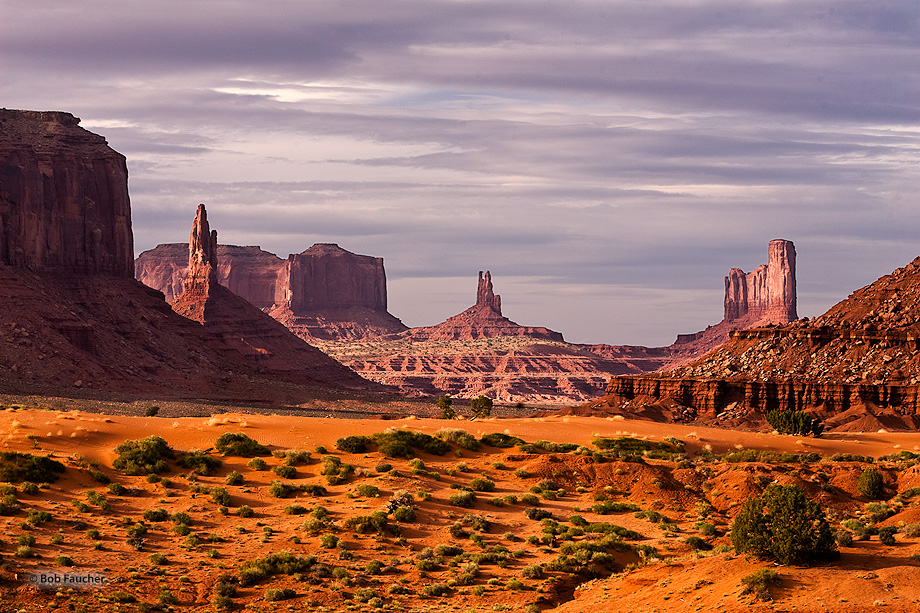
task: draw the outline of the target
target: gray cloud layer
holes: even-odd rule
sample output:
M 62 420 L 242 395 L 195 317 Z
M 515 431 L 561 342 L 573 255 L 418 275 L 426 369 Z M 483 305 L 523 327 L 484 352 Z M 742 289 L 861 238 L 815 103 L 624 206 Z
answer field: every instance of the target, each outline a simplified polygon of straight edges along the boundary
M 797 242 L 801 315 L 817 315 L 853 290 L 915 257 L 917 237 L 920 12 L 911 1 L 613 2 L 460 2 L 347 0 L 323 3 L 218 1 L 137 3 L 0 0 L 4 20 L 0 26 L 1 98 L 5 107 L 71 110 L 128 156 L 138 250 L 184 239 L 197 202 L 205 202 L 224 243 L 255 244 L 285 256 L 319 241 L 386 258 L 392 311 L 411 325 L 431 324 L 462 309 L 472 301 L 476 270 L 491 268 L 507 314 L 521 323 L 554 327 L 574 341 L 663 344 L 721 318 L 721 278 L 732 265 L 749 270 L 765 261 L 767 241 L 781 236 Z

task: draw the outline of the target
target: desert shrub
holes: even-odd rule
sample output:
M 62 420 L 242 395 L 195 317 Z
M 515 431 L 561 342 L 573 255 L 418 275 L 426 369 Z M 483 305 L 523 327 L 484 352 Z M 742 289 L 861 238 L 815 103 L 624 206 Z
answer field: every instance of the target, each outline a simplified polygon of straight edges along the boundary
M 533 507 L 531 507 L 524 510 L 524 514 L 527 518 L 535 521 L 539 521 L 545 519 L 549 519 L 553 517 L 552 513 L 544 509 Z
M 254 510 L 248 505 L 241 505 L 237 510 L 237 516 L 242 518 L 246 518 L 254 516 Z
M 446 442 L 433 436 L 417 432 L 392 428 L 380 433 L 376 433 L 371 436 L 372 441 L 377 445 L 378 451 L 388 457 L 395 457 L 410 458 L 415 455 L 414 451 L 417 450 L 436 455 L 442 456 L 451 451 L 451 446 Z
M 703 538 L 696 536 L 690 536 L 684 539 L 684 543 L 685 543 L 695 550 L 700 550 L 707 551 L 712 550 L 713 546 Z
M 321 536 L 320 542 L 322 547 L 327 549 L 331 549 L 336 548 L 339 542 L 339 539 L 336 535 L 332 534 L 325 534 Z
M 35 496 L 39 494 L 40 490 L 39 486 L 34 483 L 27 481 L 23 481 L 19 486 L 19 491 L 27 495 Z
M 335 448 L 343 452 L 355 454 L 367 452 L 369 444 L 372 442 L 370 438 L 366 436 L 361 436 L 354 435 L 338 439 L 335 443 Z
M 491 433 L 483 436 L 480 440 L 482 444 L 497 448 L 510 448 L 516 445 L 525 442 L 521 439 L 504 433 Z
M 824 427 L 820 420 L 802 411 L 774 409 L 767 412 L 765 416 L 766 421 L 777 431 L 782 434 L 788 434 L 800 436 L 810 436 L 819 437 L 823 434 Z
M 25 481 L 44 483 L 54 482 L 59 478 L 58 473 L 64 472 L 65 466 L 61 463 L 49 457 L 10 451 L 1 451 L 0 456 L 0 481 L 11 483 Z
M 869 540 L 870 530 L 864 523 L 857 519 L 847 519 L 841 522 L 841 525 L 849 531 L 853 533 L 853 537 L 861 541 Z
M 619 537 L 631 540 L 638 540 L 643 536 L 635 531 L 616 525 L 605 522 L 594 522 L 581 527 L 585 533 L 595 533 L 607 535 L 615 535 Z
M 544 570 L 542 565 L 538 564 L 532 564 L 524 566 L 521 570 L 521 575 L 526 578 L 531 579 L 542 579 L 544 575 Z
M 214 503 L 223 506 L 231 507 L 231 497 L 225 488 L 217 486 L 210 489 L 210 497 Z
M 864 507 L 864 512 L 868 517 L 869 522 L 873 524 L 877 523 L 891 516 L 894 512 L 885 502 L 869 502 Z
M 625 502 L 615 502 L 607 500 L 592 505 L 591 510 L 594 514 L 604 515 L 617 513 L 636 512 L 640 510 L 639 506 L 633 503 Z
M 460 507 L 465 508 L 471 507 L 475 504 L 476 498 L 475 494 L 471 491 L 461 490 L 451 495 L 449 499 L 449 504 Z
M 17 544 L 27 546 L 34 546 L 36 543 L 36 539 L 34 535 L 26 533 L 21 535 L 17 538 Z
M 179 523 L 172 528 L 173 533 L 179 536 L 187 536 L 191 533 L 191 529 L 188 525 L 183 523 Z
M 285 464 L 291 466 L 304 465 L 309 463 L 312 457 L 312 453 L 305 450 L 288 449 L 290 450 L 277 450 L 273 452 L 273 456 L 283 460 Z
M 532 506 L 536 507 L 540 504 L 540 500 L 536 495 L 528 493 L 521 495 L 520 499 L 522 503 Z
M 217 440 L 215 444 L 217 451 L 225 456 L 249 457 L 264 456 L 271 456 L 270 450 L 247 435 L 243 433 L 223 433 Z
M 429 597 L 438 597 L 446 595 L 450 592 L 450 587 L 443 583 L 437 583 L 433 584 L 427 585 L 422 588 L 422 595 Z
M 228 473 L 225 479 L 226 485 L 239 485 L 244 482 L 244 478 L 242 474 L 236 471 L 231 471 L 233 472 Z
M 884 481 L 880 472 L 874 468 L 866 468 L 861 474 L 857 482 L 857 490 L 866 497 L 874 500 L 880 498 L 882 494 L 884 486 Z
M 164 565 L 168 563 L 168 559 L 165 555 L 158 553 L 152 553 L 148 558 L 151 563 L 155 565 Z
M 291 575 L 308 572 L 316 563 L 315 556 L 298 557 L 289 552 L 283 551 L 277 553 L 273 553 L 263 558 L 244 561 L 239 568 L 239 585 L 245 587 L 253 585 L 274 575 Z
M 74 564 L 73 559 L 65 555 L 61 555 L 56 557 L 54 561 L 56 565 L 61 566 L 68 567 L 72 567 Z
M 704 536 L 715 536 L 716 532 L 714 524 L 708 522 L 700 521 L 702 522 L 698 522 L 693 526 Z
M 375 471 L 379 473 L 386 473 L 393 469 L 392 463 L 384 462 L 378 463 L 375 468 Z
M 440 439 L 468 450 L 477 452 L 480 448 L 480 443 L 473 435 L 462 429 L 456 428 L 441 428 L 435 432 L 435 436 Z
M 292 484 L 284 483 L 278 480 L 273 480 L 270 485 L 268 492 L 270 496 L 277 498 L 285 498 L 290 496 L 298 490 L 297 486 Z
M 366 484 L 362 483 L 357 486 L 356 491 L 357 495 L 363 497 L 379 497 L 380 492 L 378 487 L 370 484 Z
M 378 597 L 376 591 L 370 588 L 358 588 L 354 590 L 353 597 L 354 601 L 361 603 L 366 603 L 373 599 Z
M 160 508 L 155 509 L 148 509 L 143 512 L 143 520 L 151 522 L 161 522 L 169 520 L 169 514 L 167 510 Z
M 201 451 L 196 450 L 180 454 L 176 464 L 183 468 L 194 470 L 200 474 L 207 475 L 221 467 L 222 463 L 220 459 L 212 457 Z
M 15 557 L 24 558 L 31 558 L 36 556 L 35 551 L 29 546 L 22 545 L 18 547 L 14 553 Z
M 780 576 L 777 572 L 770 569 L 762 568 L 742 578 L 741 581 L 744 587 L 742 594 L 751 594 L 755 599 L 763 601 L 771 601 L 772 597 L 769 592 L 768 586 L 777 584 L 780 580 Z
M 349 516 L 343 523 L 343 527 L 356 533 L 362 534 L 372 530 L 381 535 L 389 528 L 388 523 L 387 514 L 383 511 L 378 511 L 366 516 L 359 515 Z
M 731 541 L 737 552 L 750 554 L 761 557 L 771 557 L 785 565 L 813 560 L 825 560 L 837 557 L 836 544 L 822 508 L 816 503 L 809 501 L 800 487 L 773 484 L 767 487 L 763 495 L 745 502 L 733 523 L 731 531 Z
M 125 487 L 119 483 L 109 483 L 107 487 L 110 494 L 117 496 L 121 496 L 130 495 L 131 492 Z
M 170 516 L 171 521 L 176 524 L 180 524 L 191 525 L 193 521 L 192 517 L 188 513 L 184 512 L 177 512 Z
M 472 490 L 476 491 L 485 491 L 490 492 L 495 490 L 495 482 L 483 476 L 472 479 L 469 485 Z
M 318 484 L 304 484 L 299 486 L 300 490 L 305 493 L 312 496 L 322 496 L 326 495 L 327 491 L 324 487 Z
M 553 453 L 568 453 L 577 450 L 580 445 L 573 443 L 557 443 L 544 440 L 538 440 L 533 443 L 534 448 Z
M 97 540 L 101 539 L 101 534 L 98 529 L 93 528 L 86 530 L 86 536 L 93 540 Z
M 901 528 L 901 532 L 908 538 L 915 538 L 920 536 L 920 523 L 911 523 L 907 524 Z
M 271 602 L 276 601 L 287 600 L 296 597 L 296 591 L 290 588 L 283 588 L 281 589 L 267 589 L 264 594 L 265 600 Z
M 623 458 L 627 458 L 639 456 L 649 452 L 662 452 L 666 454 L 676 454 L 684 452 L 684 444 L 676 439 L 670 439 L 674 442 L 657 442 L 629 437 L 608 438 L 604 437 L 597 437 L 592 442 L 594 446 L 607 452 L 609 456 Z
M 247 463 L 247 467 L 252 470 L 259 471 L 264 471 L 268 469 L 267 463 L 259 457 L 255 457 Z
M 289 505 L 283 509 L 283 513 L 290 515 L 302 515 L 307 513 L 307 508 L 299 504 L 295 504 L 293 505 Z
M 403 522 L 413 522 L 416 518 L 416 513 L 413 507 L 409 506 L 401 506 L 396 508 L 393 512 L 393 516 L 395 520 Z
M 894 545 L 896 541 L 894 536 L 897 531 L 897 528 L 893 526 L 887 526 L 879 529 L 879 541 L 884 545 L 889 546 Z
M 852 546 L 853 542 L 853 534 L 847 530 L 841 529 L 836 532 L 835 536 L 835 540 L 838 546 L 843 547 L 848 547 Z
M 52 517 L 51 513 L 46 511 L 28 510 L 26 521 L 35 526 L 46 522 L 51 521 Z
M 271 469 L 274 473 L 280 477 L 288 479 L 296 478 L 297 474 L 296 467 L 285 464 L 283 465 L 276 466 Z
M 328 485 L 338 485 L 347 481 L 354 471 L 354 466 L 350 464 L 343 464 L 339 458 L 334 456 L 325 456 L 322 461 L 322 467 L 320 474 L 326 476 Z
M 150 436 L 142 439 L 125 441 L 115 448 L 115 452 L 120 455 L 113 461 L 113 468 L 129 475 L 144 475 L 165 472 L 169 470 L 166 460 L 174 458 L 175 454 L 163 438 L 156 436 Z

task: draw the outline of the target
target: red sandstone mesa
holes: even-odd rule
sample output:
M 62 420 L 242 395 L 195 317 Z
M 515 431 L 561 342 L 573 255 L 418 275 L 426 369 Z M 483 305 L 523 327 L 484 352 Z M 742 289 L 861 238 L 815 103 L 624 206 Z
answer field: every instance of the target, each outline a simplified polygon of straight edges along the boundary
M 407 328 L 387 311 L 386 277 L 382 258 L 354 254 L 334 244 L 316 244 L 299 254 L 291 254 L 284 260 L 255 246 L 218 245 L 217 275 L 219 283 L 271 315 L 301 338 L 335 340 L 359 339 L 401 332 Z M 172 302 L 182 291 L 187 268 L 186 244 L 162 244 L 139 255 L 136 264 L 136 277 L 149 286 L 164 292 L 167 301 Z

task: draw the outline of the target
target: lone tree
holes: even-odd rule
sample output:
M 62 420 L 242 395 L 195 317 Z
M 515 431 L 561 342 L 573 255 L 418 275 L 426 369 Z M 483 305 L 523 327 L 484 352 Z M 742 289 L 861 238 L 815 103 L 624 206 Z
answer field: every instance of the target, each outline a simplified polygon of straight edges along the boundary
M 879 499 L 882 495 L 884 487 L 884 480 L 880 472 L 874 468 L 866 468 L 861 474 L 857 482 L 857 490 L 867 497 L 874 500 Z
M 732 524 L 731 540 L 736 552 L 751 554 L 758 557 L 772 558 L 784 565 L 803 563 L 813 560 L 829 560 L 838 557 L 835 540 L 823 510 L 820 505 L 807 499 L 803 490 L 799 486 L 769 485 L 761 496 L 745 502 Z
M 436 406 L 441 410 L 441 419 L 456 419 L 457 415 L 452 406 L 452 400 L 448 395 L 443 395 L 438 398 Z
M 472 399 L 471 397 L 470 404 L 474 417 L 479 418 L 484 418 L 490 416 L 493 405 L 493 401 L 489 398 L 483 395 L 480 395 Z

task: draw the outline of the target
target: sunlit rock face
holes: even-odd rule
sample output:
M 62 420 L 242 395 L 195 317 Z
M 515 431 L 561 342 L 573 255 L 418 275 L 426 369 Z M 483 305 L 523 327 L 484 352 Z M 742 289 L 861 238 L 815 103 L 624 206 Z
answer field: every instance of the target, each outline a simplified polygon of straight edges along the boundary
M 27 111 L 0 109 L 0 261 L 8 265 L 43 272 L 98 274 L 124 278 L 133 276 L 133 239 L 125 157 L 109 147 L 104 138 L 80 127 L 79 119 L 68 113 Z

